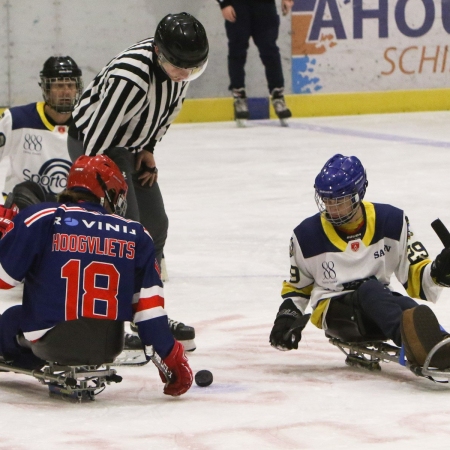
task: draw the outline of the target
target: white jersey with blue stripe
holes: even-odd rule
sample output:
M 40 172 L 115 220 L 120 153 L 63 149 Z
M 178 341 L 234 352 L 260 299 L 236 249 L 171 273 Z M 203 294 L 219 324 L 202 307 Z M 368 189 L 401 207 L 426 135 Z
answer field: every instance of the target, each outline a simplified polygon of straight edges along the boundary
M 323 301 L 352 291 L 364 280 L 373 277 L 391 289 L 391 276 L 395 275 L 410 297 L 436 302 L 443 289 L 434 283 L 430 275 L 431 261 L 428 257 L 428 252 L 412 231 L 408 220 L 403 211 L 390 205 L 364 202 L 362 203 L 365 219 L 365 226 L 361 233 L 346 239 L 322 216 L 317 214 L 305 220 L 294 230 L 291 240 L 290 251 L 291 273 L 290 280 L 283 283 L 282 295 L 283 299 L 291 298 L 299 309 L 304 312 L 309 303 L 313 309 L 312 322 L 322 328 L 326 328 L 325 318 L 328 302 Z

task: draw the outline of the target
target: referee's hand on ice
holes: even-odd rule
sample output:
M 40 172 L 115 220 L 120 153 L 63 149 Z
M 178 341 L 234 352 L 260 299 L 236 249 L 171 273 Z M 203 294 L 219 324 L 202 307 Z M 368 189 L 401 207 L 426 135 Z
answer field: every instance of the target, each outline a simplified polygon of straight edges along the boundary
M 158 172 L 153 154 L 147 150 L 143 150 L 137 154 L 136 161 L 136 169 L 139 173 L 138 178 L 140 180 L 140 184 L 143 186 L 148 183 L 149 186 L 152 186 L 157 180 L 158 176 Z

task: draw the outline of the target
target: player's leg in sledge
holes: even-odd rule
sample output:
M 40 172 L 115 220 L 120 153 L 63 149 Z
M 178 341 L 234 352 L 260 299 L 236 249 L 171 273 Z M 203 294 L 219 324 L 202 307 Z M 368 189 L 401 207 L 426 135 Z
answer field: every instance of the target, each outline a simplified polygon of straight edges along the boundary
M 380 369 L 378 362 L 391 361 L 407 366 L 414 374 L 434 379 L 441 377 L 450 378 L 450 335 L 442 330 L 436 317 L 431 309 L 425 305 L 419 305 L 409 297 L 392 292 L 376 280 L 366 280 L 353 293 L 331 299 L 326 318 L 328 328 L 326 333 L 331 343 L 341 349 L 347 355 L 346 364 L 354 366 L 358 366 L 371 370 Z M 402 344 L 407 361 L 402 356 Z M 389 339 L 395 342 L 395 346 L 388 343 Z
M 392 360 L 391 356 L 396 354 L 400 350 L 386 343 L 388 339 L 376 324 L 369 317 L 364 314 L 356 300 L 358 298 L 354 292 L 333 298 L 330 302 L 326 315 L 327 329 L 325 333 L 331 343 L 339 348 L 343 353 L 347 355 L 345 362 L 348 366 L 360 367 L 372 371 L 381 369 L 379 362 L 386 359 L 381 357 L 381 351 L 392 355 L 387 359 Z
M 45 363 L 45 362 L 33 354 L 30 348 L 19 344 L 18 336 L 21 335 L 20 326 L 22 315 L 22 305 L 16 305 L 7 309 L 0 317 L 0 362 L 9 364 L 16 367 L 29 370 L 40 369 Z
M 435 346 L 450 336 L 442 330 L 436 317 L 432 310 L 426 305 L 420 305 L 404 312 L 402 316 L 401 327 L 401 334 L 407 360 L 411 364 L 420 366 L 424 366 L 427 357 Z M 433 355 L 430 361 L 430 366 L 443 370 L 450 368 L 450 344 L 446 344 Z

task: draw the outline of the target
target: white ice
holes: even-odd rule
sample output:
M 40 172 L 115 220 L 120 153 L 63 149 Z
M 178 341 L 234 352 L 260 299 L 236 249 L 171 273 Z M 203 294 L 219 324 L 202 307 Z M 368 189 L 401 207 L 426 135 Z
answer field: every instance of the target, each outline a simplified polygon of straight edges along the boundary
M 47 388 L 28 376 L 0 372 L 0 449 L 18 450 L 41 449 L 193 449 L 198 450 L 271 449 L 447 449 L 450 441 L 450 386 L 428 381 L 393 363 L 382 363 L 382 372 L 370 372 L 344 365 L 345 356 L 328 342 L 323 333 L 309 324 L 297 351 L 279 352 L 268 345 L 268 336 L 279 305 L 281 282 L 289 276 L 288 244 L 293 228 L 304 218 L 317 212 L 313 194 L 313 179 L 327 159 L 336 153 L 357 155 L 366 167 L 369 181 L 367 200 L 393 204 L 406 210 L 416 234 L 421 236 L 432 258 L 443 248 L 429 224 L 438 216 L 450 227 L 450 112 L 419 113 L 292 119 L 289 128 L 281 128 L 276 121 L 249 122 L 246 129 L 237 128 L 234 123 L 189 124 L 173 125 L 156 150 L 159 180 L 171 224 L 165 254 L 170 278 L 165 287 L 166 307 L 170 317 L 195 327 L 197 350 L 188 356 L 193 370 L 208 369 L 214 373 L 214 383 L 206 389 L 195 386 L 181 398 L 165 397 L 156 369 L 152 365 L 117 368 L 124 382 L 110 386 L 93 402 L 73 404 L 49 398 Z M 431 305 L 444 327 L 450 328 L 450 291 L 445 291 L 436 305 Z M 20 301 L 20 292 L 1 292 L 0 311 Z

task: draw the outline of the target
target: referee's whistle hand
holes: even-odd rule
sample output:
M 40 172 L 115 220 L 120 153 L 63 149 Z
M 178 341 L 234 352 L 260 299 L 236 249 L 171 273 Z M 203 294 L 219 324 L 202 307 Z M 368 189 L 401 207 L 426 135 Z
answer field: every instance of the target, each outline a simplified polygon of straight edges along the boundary
M 139 172 L 138 178 L 142 187 L 148 183 L 150 187 L 157 181 L 158 175 L 158 169 L 157 171 L 154 155 L 150 152 L 146 150 L 143 150 L 137 154 L 136 161 L 136 165 L 135 169 Z

